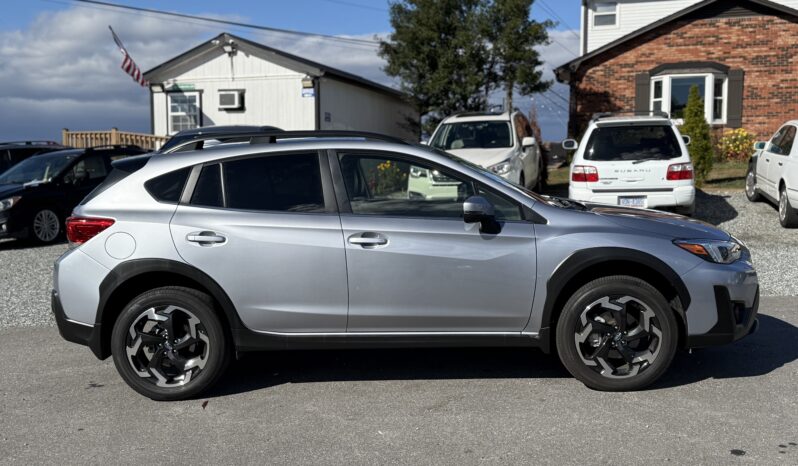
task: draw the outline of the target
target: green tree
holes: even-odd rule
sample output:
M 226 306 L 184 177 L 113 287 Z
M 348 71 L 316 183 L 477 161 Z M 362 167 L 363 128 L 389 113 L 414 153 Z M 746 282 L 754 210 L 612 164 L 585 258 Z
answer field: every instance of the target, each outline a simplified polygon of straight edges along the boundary
M 394 30 L 387 40 L 381 43 L 379 53 L 388 62 L 385 71 L 388 75 L 399 78 L 401 89 L 406 93 L 424 121 L 424 129 L 431 133 L 441 118 L 458 111 L 469 111 L 485 109 L 486 101 L 481 91 L 485 83 L 489 49 L 483 33 L 484 0 L 401 0 L 390 4 L 390 21 Z
M 699 87 L 693 85 L 689 92 L 688 101 L 684 113 L 684 122 L 680 129 L 682 133 L 691 137 L 691 144 L 689 148 L 693 166 L 696 185 L 701 186 L 708 176 L 712 168 L 714 158 L 713 147 L 710 135 L 710 127 L 705 117 L 704 102 L 700 95 Z
M 504 102 L 508 110 L 513 109 L 513 96 L 516 89 L 522 96 L 546 91 L 552 82 L 542 80 L 542 62 L 536 47 L 549 44 L 547 29 L 554 25 L 550 20 L 542 23 L 530 19 L 531 9 L 534 0 L 492 0 L 486 7 L 485 14 L 486 38 L 490 44 L 489 70 L 487 74 L 486 93 L 490 91 L 490 86 L 501 87 L 505 90 Z

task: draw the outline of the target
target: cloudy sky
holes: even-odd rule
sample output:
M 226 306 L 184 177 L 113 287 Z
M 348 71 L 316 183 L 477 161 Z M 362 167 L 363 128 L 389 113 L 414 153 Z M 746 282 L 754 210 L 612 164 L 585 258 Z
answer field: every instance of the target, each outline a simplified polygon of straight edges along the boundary
M 390 85 L 393 81 L 381 71 L 384 64 L 373 48 L 281 34 L 257 32 L 241 28 L 164 17 L 69 2 L 32 0 L 12 6 L 5 5 L 0 27 L 0 139 L 60 139 L 60 129 L 98 130 L 116 127 L 122 130 L 149 132 L 149 94 L 120 70 L 122 57 L 109 35 L 108 24 L 113 26 L 140 67 L 147 70 L 225 31 Z M 127 3 L 153 8 L 311 32 L 367 38 L 386 34 L 389 28 L 386 2 L 362 0 L 306 0 L 263 2 L 227 0 L 223 9 L 218 2 L 204 1 L 182 2 L 144 1 Z M 552 44 L 540 49 L 546 63 L 546 79 L 553 79 L 552 68 L 571 60 L 578 49 L 578 35 L 569 27 L 578 23 L 578 3 L 549 1 L 534 10 L 533 16 L 542 20 L 555 15 L 564 22 L 550 32 Z M 551 91 L 534 99 L 545 140 L 558 140 L 565 137 L 568 88 L 557 83 Z M 528 97 L 515 103 L 526 112 L 534 102 Z M 575 3 L 565 8 L 554 4 Z

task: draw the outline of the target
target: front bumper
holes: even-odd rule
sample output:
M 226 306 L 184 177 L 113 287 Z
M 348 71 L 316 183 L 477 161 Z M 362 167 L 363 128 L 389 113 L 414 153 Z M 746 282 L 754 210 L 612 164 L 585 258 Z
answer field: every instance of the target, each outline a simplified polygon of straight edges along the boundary
M 65 340 L 83 345 L 89 347 L 98 359 L 104 359 L 109 355 L 104 355 L 101 346 L 102 333 L 100 324 L 90 325 L 76 322 L 68 319 L 64 312 L 58 292 L 53 289 L 51 300 L 51 306 L 60 334 Z
M 698 335 L 688 335 L 686 345 L 689 348 L 716 346 L 731 343 L 755 332 L 758 327 L 759 288 L 757 286 L 752 306 L 746 307 L 745 300 L 733 300 L 727 287 L 723 286 L 714 286 L 715 308 L 717 315 L 717 322 L 708 332 Z

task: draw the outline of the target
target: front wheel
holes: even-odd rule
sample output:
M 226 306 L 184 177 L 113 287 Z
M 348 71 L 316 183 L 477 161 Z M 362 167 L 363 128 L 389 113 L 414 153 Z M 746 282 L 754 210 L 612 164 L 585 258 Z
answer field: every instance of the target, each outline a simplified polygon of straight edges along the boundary
M 780 191 L 778 210 L 779 208 L 779 217 L 781 225 L 785 228 L 793 228 L 798 227 L 798 215 L 792 207 L 787 194 L 787 189 L 783 186 Z
M 209 296 L 188 288 L 178 287 L 162 287 L 143 293 L 131 301 L 122 312 L 114 325 L 111 344 L 114 363 L 119 373 L 128 385 L 141 394 L 155 400 L 178 400 L 192 397 L 207 389 L 220 378 L 227 366 L 230 356 L 229 342 Z
M 572 375 L 590 388 L 605 391 L 625 391 L 642 389 L 659 379 L 670 366 L 678 345 L 678 327 L 673 313 L 662 294 L 645 281 L 629 276 L 613 276 L 597 279 L 583 286 L 573 294 L 564 307 L 556 328 L 556 346 L 562 362 Z
M 756 185 L 756 176 L 752 168 L 750 168 L 746 176 L 745 189 L 746 196 L 749 201 L 753 202 L 757 202 L 761 201 L 761 195 L 758 191 Z

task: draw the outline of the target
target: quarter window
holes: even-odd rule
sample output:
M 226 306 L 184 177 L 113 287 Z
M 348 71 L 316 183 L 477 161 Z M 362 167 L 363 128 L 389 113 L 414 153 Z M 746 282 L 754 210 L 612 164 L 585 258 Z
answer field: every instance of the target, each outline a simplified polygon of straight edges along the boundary
M 596 2 L 593 17 L 593 27 L 600 27 L 613 26 L 617 25 L 618 7 L 618 2 Z
M 472 183 L 449 172 L 432 166 L 420 161 L 409 161 L 403 158 L 377 155 L 342 154 L 339 159 L 353 214 L 417 217 L 448 218 L 462 218 L 462 203 L 474 193 Z
M 187 93 L 168 93 L 168 114 L 169 130 L 170 134 L 178 132 L 183 130 L 196 128 L 200 126 L 200 102 L 199 93 L 195 92 Z

